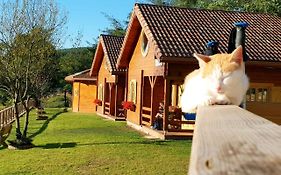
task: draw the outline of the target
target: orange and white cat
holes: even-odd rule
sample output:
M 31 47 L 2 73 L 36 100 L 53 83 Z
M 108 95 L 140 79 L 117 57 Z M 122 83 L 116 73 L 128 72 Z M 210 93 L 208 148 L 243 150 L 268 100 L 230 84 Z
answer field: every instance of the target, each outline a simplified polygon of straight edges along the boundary
M 243 100 L 249 85 L 249 80 L 245 73 L 245 66 L 243 60 L 243 49 L 241 45 L 230 54 L 218 54 L 210 56 L 203 55 L 194 53 L 194 57 L 198 60 L 200 68 L 194 71 L 185 77 L 184 89 L 183 93 L 181 97 L 181 101 L 182 111 L 186 113 L 195 113 L 198 106 L 207 106 L 217 104 L 227 104 L 240 105 Z

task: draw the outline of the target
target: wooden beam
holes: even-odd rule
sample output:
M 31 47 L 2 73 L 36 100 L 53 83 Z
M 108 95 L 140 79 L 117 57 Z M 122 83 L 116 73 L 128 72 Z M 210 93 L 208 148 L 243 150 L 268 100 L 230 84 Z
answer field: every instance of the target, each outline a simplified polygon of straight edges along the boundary
M 223 105 L 219 106 L 200 107 L 197 112 L 196 125 L 193 139 L 190 163 L 189 174 L 196 175 L 230 174 L 257 175 L 278 175 L 281 171 L 281 127 L 265 119 L 236 106 L 228 105 Z
M 105 114 L 105 106 L 106 92 L 106 78 L 104 78 L 103 87 L 103 99 L 102 110 L 102 114 Z
M 117 82 L 115 85 L 115 96 L 114 103 L 115 107 L 114 116 L 117 116 L 118 114 L 118 88 L 119 86 Z
M 141 81 L 140 90 L 141 88 L 140 93 L 140 102 L 139 109 L 140 107 L 139 118 L 139 125 L 142 125 L 142 117 L 143 111 L 142 113 L 143 101 L 144 96 L 143 98 L 144 88 L 144 75 L 143 77 L 144 73 L 144 70 L 141 70 Z
M 148 76 L 151 88 L 152 89 L 153 89 L 157 78 L 157 76 Z
M 169 79 L 165 79 L 164 84 L 164 108 L 163 123 L 163 130 L 166 131 L 168 130 L 168 120 L 169 110 L 168 108 L 170 104 L 170 100 L 171 88 L 170 81 Z

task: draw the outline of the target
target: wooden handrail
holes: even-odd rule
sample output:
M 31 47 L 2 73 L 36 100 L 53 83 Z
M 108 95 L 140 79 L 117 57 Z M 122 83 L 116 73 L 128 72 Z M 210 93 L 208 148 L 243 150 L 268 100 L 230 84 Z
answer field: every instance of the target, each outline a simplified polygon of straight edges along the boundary
M 281 170 L 281 127 L 263 118 L 236 106 L 228 105 L 224 105 L 220 106 L 200 107 L 197 111 L 196 124 L 194 132 L 192 147 L 189 170 L 189 175 L 205 175 L 228 174 L 251 175 L 249 174 L 262 175 L 274 175 L 280 174 Z
M 14 107 L 12 106 L 9 107 L 4 109 L 0 111 L 0 128 L 11 123 L 15 121 L 14 111 Z M 23 105 L 20 103 L 18 103 L 18 109 L 19 115 L 20 117 L 24 115 L 25 114 L 25 110 Z M 36 106 L 33 104 L 36 103 L 32 100 L 29 101 L 29 106 L 32 107 Z

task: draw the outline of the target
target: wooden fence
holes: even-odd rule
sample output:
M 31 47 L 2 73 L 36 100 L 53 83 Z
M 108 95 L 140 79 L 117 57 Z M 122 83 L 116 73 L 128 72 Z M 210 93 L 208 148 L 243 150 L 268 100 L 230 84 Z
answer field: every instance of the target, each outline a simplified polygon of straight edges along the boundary
M 280 126 L 254 114 L 236 106 L 226 105 L 218 106 L 200 107 L 197 112 L 196 124 L 194 133 L 189 170 L 189 175 L 279 175 L 281 172 L 281 126 Z
M 13 106 L 6 108 L 0 111 L 0 128 L 2 128 L 2 127 L 11 123 L 15 121 L 14 110 Z M 18 107 L 19 115 L 20 117 L 25 114 L 25 110 L 23 105 L 20 103 L 18 103 Z M 31 107 L 34 107 L 34 101 L 32 100 L 30 100 L 28 105 Z

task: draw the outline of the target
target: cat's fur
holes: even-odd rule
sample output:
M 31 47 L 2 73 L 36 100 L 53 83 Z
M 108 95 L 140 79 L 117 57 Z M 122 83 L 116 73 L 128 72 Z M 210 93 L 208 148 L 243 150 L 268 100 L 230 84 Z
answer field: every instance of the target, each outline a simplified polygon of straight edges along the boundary
M 188 113 L 195 113 L 198 106 L 207 106 L 217 104 L 229 104 L 240 105 L 242 102 L 249 85 L 249 81 L 245 73 L 245 66 L 243 60 L 243 50 L 241 45 L 230 54 L 218 54 L 211 56 L 207 56 L 195 53 L 194 57 L 198 60 L 200 68 L 194 71 L 185 77 L 184 89 L 183 93 L 181 97 L 181 101 L 182 111 Z

